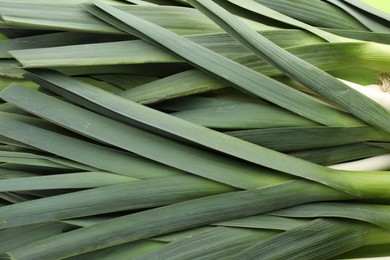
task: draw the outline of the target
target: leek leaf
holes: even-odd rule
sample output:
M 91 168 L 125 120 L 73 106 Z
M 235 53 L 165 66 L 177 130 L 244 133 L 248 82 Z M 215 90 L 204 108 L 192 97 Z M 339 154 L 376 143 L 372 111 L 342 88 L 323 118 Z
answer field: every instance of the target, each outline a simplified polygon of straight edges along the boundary
M 234 192 L 197 199 L 144 211 L 105 221 L 89 227 L 82 228 L 30 244 L 7 252 L 8 255 L 14 258 L 22 258 L 27 257 L 31 259 L 54 258 L 62 258 L 128 242 L 181 230 L 232 219 L 245 217 L 311 201 L 343 199 L 351 198 L 351 196 L 320 185 L 311 184 L 305 181 L 294 181 L 286 183 L 248 191 Z M 40 245 L 45 245 L 44 250 Z M 272 199 L 273 203 L 268 203 Z
M 390 229 L 390 206 L 388 205 L 362 204 L 364 203 L 345 203 L 328 202 L 324 203 L 311 203 L 281 210 L 270 213 L 270 214 L 279 216 L 290 217 L 306 218 L 317 217 L 333 217 L 353 219 L 368 222 L 382 227 L 386 229 Z
M 0 230 L 0 237 L 2 238 L 0 242 L 0 254 L 5 252 L 25 245 L 45 238 L 48 238 L 57 234 L 62 233 L 66 229 L 68 225 L 60 223 L 46 223 L 44 224 L 30 225 L 22 227 L 12 228 L 10 229 Z
M 245 26 L 233 16 L 214 3 L 201 0 L 193 1 L 193 0 L 188 1 L 193 4 L 200 10 L 205 13 L 219 24 L 233 36 L 239 40 L 247 47 L 282 71 L 287 75 L 313 90 L 329 100 L 333 101 L 351 113 L 378 128 L 390 133 L 390 112 L 366 96 L 350 88 L 325 72 L 287 52 Z M 381 48 L 388 48 L 384 44 Z
M 115 15 L 117 19 L 89 5 L 82 5 L 90 11 L 122 29 L 142 37 L 177 54 L 192 64 L 208 72 L 219 79 L 229 83 L 242 90 L 264 98 L 283 107 L 320 123 L 332 125 L 345 124 L 351 125 L 359 124 L 355 119 L 343 113 L 328 106 L 324 105 L 317 100 L 303 93 L 290 88 L 283 84 L 261 74 L 255 72 L 209 50 L 173 33 L 147 21 L 123 12 L 115 8 L 95 2 L 101 8 Z M 126 22 L 121 23 L 121 19 Z M 324 114 L 329 115 L 324 118 Z
M 227 186 L 190 176 L 177 177 L 157 178 L 143 181 L 127 182 L 102 187 L 34 200 L 3 207 L 0 208 L 0 228 L 7 228 L 32 224 L 62 220 L 73 218 L 134 209 L 140 209 L 160 206 L 206 196 L 232 191 L 233 189 Z
M 155 258 L 178 260 L 180 259 L 187 260 L 199 258 L 216 259 L 230 259 L 235 253 L 243 250 L 257 242 L 270 237 L 278 233 L 277 231 L 263 230 L 250 230 L 237 228 L 219 227 L 200 234 L 195 235 L 192 237 L 173 242 L 149 253 L 136 258 L 138 260 L 157 259 Z
M 174 175 L 178 174 L 177 170 L 165 167 L 114 149 L 98 145 L 56 133 L 2 116 L 0 116 L 0 121 L 1 133 L 8 136 L 9 138 L 18 140 L 23 143 L 58 155 L 93 167 L 99 169 L 136 178 L 150 178 Z M 50 138 L 50 144 L 46 141 Z M 106 163 L 106 160 L 110 161 L 112 163 Z
M 314 127 L 292 127 L 276 128 L 258 129 L 246 130 L 227 132 L 229 135 L 270 148 L 275 150 L 287 152 L 326 147 L 356 143 L 368 141 L 390 141 L 390 134 L 380 132 L 370 127 L 347 127 L 349 128 L 334 127 L 312 126 Z
M 348 13 L 362 24 L 369 29 L 374 32 L 385 33 L 389 33 L 390 29 L 386 26 L 378 22 L 361 12 L 359 12 L 354 8 L 347 4 L 341 1 L 333 0 L 326 0 L 329 2 L 340 8 Z
M 142 156 L 184 171 L 240 188 L 252 188 L 281 182 L 291 179 L 283 175 L 276 174 L 271 171 L 235 160 L 197 148 L 182 144 L 176 141 L 151 133 L 147 132 L 135 127 L 124 124 L 55 98 L 35 91 L 30 92 L 26 89 L 14 85 L 6 89 L 10 90 L 14 88 L 19 95 L 14 94 L 8 95 L 3 91 L 1 97 L 5 100 L 26 110 L 79 133 L 108 144 L 133 152 Z M 140 105 L 133 103 L 136 107 L 147 110 L 151 116 L 154 111 Z M 110 126 L 109 131 L 107 131 L 107 126 Z M 124 112 L 123 108 L 120 111 Z
M 337 7 L 330 4 L 325 1 L 317 0 L 299 0 L 295 1 L 281 0 L 275 0 L 271 1 L 267 0 L 255 0 L 264 5 L 288 16 L 315 26 L 317 27 L 334 28 L 345 29 L 364 30 L 368 30 L 352 16 Z
M 68 189 L 91 188 L 115 184 L 117 183 L 133 181 L 137 179 L 105 172 L 83 172 L 79 173 L 72 173 L 55 175 L 17 178 L 8 179 L 4 180 L 0 180 L 0 192 L 8 191 L 12 191 L 46 189 Z
M 389 231 L 367 223 L 355 221 L 339 219 L 317 219 L 307 224 L 274 236 L 268 239 L 262 241 L 235 255 L 235 259 L 254 259 L 258 258 L 291 259 L 327 259 L 333 257 L 364 245 L 379 243 L 388 243 L 390 239 L 390 233 Z

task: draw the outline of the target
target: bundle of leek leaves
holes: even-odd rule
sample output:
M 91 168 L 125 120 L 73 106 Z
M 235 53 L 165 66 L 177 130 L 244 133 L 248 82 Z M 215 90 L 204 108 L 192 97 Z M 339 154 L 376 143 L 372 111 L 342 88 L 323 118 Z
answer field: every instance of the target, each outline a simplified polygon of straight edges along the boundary
M 390 15 L 373 8 L 358 0 L 131 0 L 54 1 L 46 0 L 0 0 L 1 29 L 0 59 L 0 111 L 0 259 L 181 259 L 345 259 L 359 257 L 390 256 L 390 112 L 388 72 L 390 68 Z

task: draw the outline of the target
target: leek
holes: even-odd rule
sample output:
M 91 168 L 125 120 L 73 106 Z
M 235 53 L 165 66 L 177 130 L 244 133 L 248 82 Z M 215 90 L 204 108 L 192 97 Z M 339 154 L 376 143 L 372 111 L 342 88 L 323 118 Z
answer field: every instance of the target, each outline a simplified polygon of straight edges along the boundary
M 272 0 L 133 0 L 74 0 L 62 3 L 45 0 L 0 0 L 0 114 L 0 238 L 0 258 L 20 260 L 29 259 L 216 259 L 343 259 L 357 256 L 364 257 L 389 256 L 390 234 L 390 174 L 389 30 L 389 15 L 356 0 L 300 0 L 294 1 Z

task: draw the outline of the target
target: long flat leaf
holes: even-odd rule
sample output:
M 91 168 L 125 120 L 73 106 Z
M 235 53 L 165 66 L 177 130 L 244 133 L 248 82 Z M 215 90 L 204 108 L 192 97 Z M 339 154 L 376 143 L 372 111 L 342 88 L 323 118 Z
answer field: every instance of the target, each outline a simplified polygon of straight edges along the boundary
M 61 158 L 39 155 L 31 153 L 19 152 L 11 152 L 1 151 L 0 154 L 3 158 L 7 157 L 14 158 L 36 159 L 45 160 L 49 164 L 50 162 L 52 166 L 59 165 L 60 165 L 64 168 L 73 169 L 73 170 L 78 169 L 89 171 L 93 171 L 97 169 L 92 167 L 91 167 L 72 161 Z
M 149 178 L 166 176 L 178 174 L 176 170 L 168 168 L 158 164 L 152 163 L 141 158 L 135 157 L 117 150 L 94 144 L 83 141 L 46 130 L 2 116 L 0 116 L 1 133 L 9 138 L 18 140 L 24 143 L 41 149 L 64 157 L 79 162 L 107 171 L 138 178 Z M 49 144 L 47 138 L 51 140 Z M 84 151 L 82 154 L 80 151 Z
M 120 88 L 124 90 L 128 90 L 136 87 L 142 85 L 158 80 L 158 78 L 156 77 L 152 77 L 133 75 L 120 74 L 116 74 L 108 75 L 110 74 L 106 75 L 94 75 L 93 78 L 107 82 Z
M 290 25 L 294 27 L 303 29 L 316 35 L 320 37 L 329 42 L 338 42 L 346 40 L 336 35 L 327 32 L 317 27 L 308 24 L 289 16 L 261 4 L 257 1 L 245 0 L 228 0 L 235 5 L 255 13 L 258 15 L 263 16 Z M 221 5 L 226 6 L 226 2 L 222 1 L 217 2 Z
M 12 193 L 8 192 L 2 192 L 4 193 L 0 193 L 0 199 L 1 199 L 6 202 L 9 203 L 13 204 L 23 202 L 34 199 L 36 198 L 30 196 L 17 194 Z
M 334 6 L 330 4 L 325 1 L 315 0 L 298 0 L 294 1 L 280 0 L 256 0 L 256 1 L 273 9 L 284 14 L 312 25 L 318 27 L 347 29 L 364 30 L 367 29 L 355 19 L 347 13 Z
M 81 173 L 73 173 L 56 175 L 29 177 L 0 180 L 0 192 L 9 191 L 32 190 L 43 189 L 41 190 L 50 189 L 68 189 L 91 188 L 115 184 L 123 182 L 133 181 L 137 180 L 137 179 L 105 172 L 83 172 Z
M 216 227 L 210 226 L 203 226 L 201 227 L 193 228 L 180 231 L 166 234 L 150 238 L 150 240 L 157 241 L 165 242 L 168 243 L 172 242 L 191 237 L 194 235 L 200 234 L 211 230 L 215 228 Z
M 369 141 L 390 141 L 390 135 L 380 132 L 370 127 L 351 127 L 347 128 L 314 126 L 312 127 L 296 127 L 278 128 L 260 129 L 246 130 L 227 132 L 229 134 L 238 138 L 264 146 L 275 150 L 288 152 L 309 149 L 320 148 Z
M 357 220 L 364 221 L 377 225 L 390 230 L 390 206 L 388 205 L 365 204 L 361 203 L 340 203 L 330 202 L 328 203 L 311 203 L 294 207 L 289 208 L 270 213 L 270 214 L 279 216 L 307 218 L 314 217 L 335 217 L 353 219 Z
M 371 224 L 356 221 L 337 219 L 317 219 L 305 225 L 282 233 L 260 242 L 241 252 L 234 256 L 237 259 L 254 259 L 258 258 L 271 259 L 306 259 L 310 260 L 319 259 L 328 259 L 364 245 L 386 243 L 390 240 L 390 233 L 389 231 Z
M 97 42 L 103 42 L 123 40 L 127 40 L 133 36 L 121 35 L 109 35 L 95 34 L 72 32 L 62 32 L 58 33 L 53 33 L 41 35 L 32 36 L 6 40 L 1 42 L 0 49 L 0 58 L 13 58 L 8 52 L 13 50 L 24 49 L 32 49 L 37 48 L 70 45 L 90 43 Z
M 306 119 L 290 112 L 271 105 L 255 104 L 250 104 L 241 102 L 237 102 L 234 104 L 225 105 L 209 108 L 202 108 L 182 111 L 174 113 L 172 115 L 197 124 L 211 128 L 234 129 L 268 128 L 273 127 L 285 127 L 318 125 L 314 122 Z
M 19 171 L 6 169 L 1 169 L 0 167 L 0 178 L 1 180 L 6 179 L 12 178 L 27 177 L 39 176 L 39 175 L 35 173 Z
M 327 28 L 323 30 L 325 30 L 334 34 L 349 38 L 361 40 L 366 41 L 371 41 L 385 44 L 389 44 L 390 42 L 390 34 L 388 33 L 378 33 L 362 31 L 347 30 L 339 29 L 333 29 Z
M 343 259 L 359 258 L 372 259 L 381 259 L 385 260 L 390 254 L 390 244 L 380 244 L 378 245 L 374 245 L 364 246 L 351 251 L 347 252 L 344 254 L 339 255 L 338 258 Z
M 390 132 L 390 112 L 366 96 L 350 88 L 325 72 L 285 51 L 244 25 L 219 6 L 212 2 L 200 0 L 194 1 L 188 1 L 193 4 L 200 10 L 205 13 L 219 24 L 232 35 L 257 54 L 291 77 L 323 96 L 335 102 L 353 114 L 376 127 L 388 132 Z M 388 46 L 383 45 L 382 48 L 388 49 Z
M 39 3 L 31 2 L 17 3 L 10 1 L 2 1 L 0 4 L 2 19 L 6 22 L 7 26 L 37 29 L 73 31 L 116 34 L 123 34 L 122 32 L 85 13 L 79 6 L 60 3 Z M 189 8 L 169 6 L 145 6 L 123 5 L 114 5 L 117 7 L 128 12 L 134 13 L 175 31 L 180 34 L 195 34 L 217 32 L 221 32 L 220 28 L 214 24 L 210 20 L 193 8 Z M 62 16 L 62 20 L 57 18 Z M 41 13 L 45 13 L 44 17 Z
M 117 260 L 130 259 L 134 259 L 139 256 L 145 254 L 149 252 L 157 249 L 165 245 L 167 243 L 157 241 L 147 240 L 140 240 L 128 243 L 99 250 L 94 251 L 68 258 L 70 260 L 88 260 L 92 259 L 107 260 Z
M 325 148 L 312 149 L 288 153 L 291 155 L 309 161 L 324 165 L 330 165 L 364 158 L 386 154 L 388 153 L 389 149 L 385 149 L 372 145 L 369 143 L 358 143 L 354 144 L 344 145 Z
M 288 48 L 288 51 L 318 67 L 326 71 L 331 71 L 349 68 L 365 68 L 364 71 L 372 73 L 375 76 L 373 71 L 381 71 L 385 72 L 390 65 L 390 57 L 384 53 L 380 55 L 367 51 L 367 47 L 371 43 L 349 43 L 326 44 L 303 46 Z M 140 103 L 148 104 L 177 97 L 205 92 L 221 88 L 230 85 L 197 70 L 188 70 L 129 90 L 122 93 L 120 95 Z M 280 71 L 265 61 L 260 59 L 255 55 L 237 57 L 236 61 L 257 71 L 269 76 L 278 76 L 283 74 Z M 361 75 L 361 73 L 354 73 L 354 75 Z M 22 61 L 23 57 L 17 57 Z M 328 58 L 333 55 L 333 59 Z M 378 79 L 374 78 L 374 82 Z M 127 54 L 123 53 L 122 56 Z
M 127 123 L 126 124 L 146 127 L 154 132 L 166 134 L 190 141 L 201 145 L 269 168 L 325 183 L 329 185 L 360 194 L 372 194 L 376 192 L 385 194 L 389 192 L 384 181 L 390 177 L 383 172 L 359 172 L 359 178 L 352 178 L 354 172 L 336 171 L 282 154 L 275 151 L 258 146 L 185 121 L 121 98 L 88 85 L 79 82 L 59 74 L 41 71 L 36 73 L 34 78 L 54 92 L 67 97 L 93 110 L 97 109 L 100 113 Z M 89 121 L 95 117 L 108 122 L 104 125 L 115 125 L 112 121 L 97 115 L 38 93 L 21 94 L 29 90 L 13 86 L 2 92 L 1 96 L 9 101 L 13 99 L 11 103 L 18 103 L 18 106 L 30 107 L 28 110 L 45 117 L 49 116 L 51 120 L 55 120 L 62 125 L 71 126 L 57 116 L 53 115 L 55 107 L 66 106 L 68 109 L 59 109 L 57 113 L 67 117 L 66 122 L 71 118 L 77 119 L 84 114 Z M 42 106 L 45 99 L 55 105 L 51 106 L 51 111 L 33 108 Z M 77 129 L 85 134 L 85 123 L 83 119 L 81 124 L 74 124 Z M 105 142 L 113 143 L 112 135 L 104 137 Z M 22 102 L 23 99 L 31 100 L 39 96 L 41 101 Z M 381 184 L 374 178 L 367 178 L 374 175 L 382 177 Z M 237 184 L 237 174 L 232 174 L 234 181 L 231 185 Z M 124 140 L 129 137 L 124 136 L 119 145 L 124 148 Z M 261 176 L 259 172 L 251 177 L 253 183 L 257 178 L 252 177 Z M 69 109 L 77 111 L 64 114 Z M 243 165 L 239 171 L 243 175 Z M 159 154 L 157 160 L 164 158 Z M 264 181 L 267 177 L 261 173 Z M 211 159 L 215 154 L 208 154 Z M 204 169 L 201 174 L 206 177 Z M 276 182 L 275 175 L 271 179 Z M 124 127 L 117 124 L 119 129 Z M 227 173 L 226 166 L 223 172 Z M 102 137 L 108 133 L 103 132 Z M 126 130 L 127 136 L 130 130 Z M 150 136 L 146 140 L 152 140 Z M 149 142 L 143 142 L 143 146 Z M 168 146 L 164 146 L 165 152 Z M 195 157 L 190 158 L 193 162 Z M 219 175 L 218 180 L 223 177 Z M 363 186 L 363 179 L 366 183 Z M 372 187 L 367 183 L 371 182 Z M 212 176 L 208 174 L 208 179 Z M 371 188 L 376 185 L 376 189 Z
M 7 228 L 37 223 L 49 222 L 74 218 L 127 210 L 148 208 L 175 203 L 196 198 L 218 194 L 235 190 L 230 187 L 202 179 L 190 176 L 161 178 L 135 182 L 130 182 L 112 185 L 104 187 L 54 196 L 3 207 L 0 208 L 0 228 Z
M 24 88 L 20 88 L 15 85 L 8 89 L 10 94 L 13 89 L 17 91 L 13 94 L 9 95 L 2 91 L 2 98 L 13 104 L 16 102 L 18 106 L 58 124 L 66 128 L 69 128 L 81 134 L 89 136 L 96 140 L 113 145 L 161 163 L 207 178 L 237 187 L 246 189 L 281 182 L 290 179 L 279 175 L 274 172 L 239 161 L 183 144 L 173 140 L 151 133 L 147 132 L 135 127 L 121 123 L 82 108 L 41 93 L 34 91 L 30 92 Z
M 259 101 L 261 100 L 254 99 L 232 89 L 226 89 L 219 92 L 220 93 L 214 92 L 215 95 L 205 96 L 194 96 L 184 97 L 169 101 L 161 103 L 155 106 L 158 109 L 163 111 L 176 112 L 199 109 L 204 108 L 215 108 L 221 106 L 226 106 L 240 104 L 258 104 L 263 105 L 266 103 Z
M 383 148 L 387 150 L 390 150 L 390 145 L 389 143 L 373 142 L 368 143 L 373 146 L 379 147 Z
M 196 69 L 192 69 L 169 76 L 128 90 L 121 93 L 119 95 L 130 100 L 143 104 L 149 104 L 183 96 L 192 95 L 226 87 L 227 87 L 227 84 L 223 83 Z
M 309 220 L 279 217 L 272 215 L 264 214 L 262 215 L 254 216 L 245 218 L 237 219 L 232 220 L 213 224 L 214 225 L 221 226 L 234 227 L 251 228 L 262 229 L 281 230 L 285 231 L 302 225 L 307 223 Z
M 337 6 L 348 13 L 362 24 L 369 29 L 374 32 L 385 33 L 389 33 L 390 29 L 386 26 L 376 21 L 363 13 L 358 11 L 360 9 L 357 9 L 341 1 L 333 0 L 327 0 L 328 2 L 333 4 L 333 5 Z
M 51 162 L 47 160 L 38 158 L 25 158 L 19 157 L 5 156 L 1 156 L 0 154 L 0 162 L 5 163 L 16 164 L 32 166 L 32 167 L 36 166 L 44 168 L 51 168 L 56 169 L 71 170 L 67 167 L 63 165 Z
M 320 123 L 333 125 L 344 124 L 355 124 L 353 119 L 349 116 L 322 104 L 315 99 L 261 74 L 255 72 L 229 59 L 223 57 L 176 34 L 144 20 L 121 11 L 112 7 L 95 2 L 101 8 L 114 15 L 116 18 L 113 17 L 88 5 L 84 6 L 89 11 L 128 32 L 139 35 L 140 37 L 169 50 L 199 68 L 206 71 L 210 74 L 225 82 L 229 83 L 245 92 L 248 92 L 266 99 L 283 107 Z M 324 119 L 324 114 L 330 115 Z
M 138 259 L 151 259 L 158 256 L 167 259 L 192 259 L 196 258 L 219 259 L 233 259 L 236 252 L 240 251 L 259 241 L 267 238 L 280 232 L 280 230 L 288 230 L 306 224 L 308 221 L 298 221 L 293 219 L 283 218 L 266 215 L 260 215 L 252 217 L 224 222 L 217 224 L 222 226 L 235 227 L 237 228 L 217 228 L 209 229 L 204 232 L 180 239 L 176 240 L 165 246 L 148 254 L 142 256 Z
M 22 79 L 25 71 L 24 70 L 20 68 L 19 63 L 12 59 L 1 59 L 0 61 L 1 67 L 0 72 L 0 76 L 2 76 L 14 79 Z
M 351 196 L 320 185 L 308 185 L 308 182 L 294 181 L 274 186 L 239 192 L 235 192 L 201 198 L 137 213 L 113 219 L 88 227 L 76 230 L 44 240 L 7 252 L 8 255 L 14 258 L 22 258 L 27 257 L 31 259 L 54 258 L 62 258 L 128 242 L 212 223 L 254 215 L 278 209 L 311 201 L 317 201 L 333 199 L 347 199 Z M 272 203 L 268 202 L 272 199 Z
M 3 253 L 18 247 L 23 246 L 32 242 L 50 237 L 63 232 L 67 227 L 68 225 L 61 223 L 50 223 L 44 224 L 31 225 L 9 229 L 1 230 L 0 233 L 1 240 L 0 243 L 0 253 Z
M 41 48 L 31 49 L 25 41 L 29 40 L 23 40 L 27 50 L 11 50 L 11 54 L 18 58 L 23 64 L 26 67 L 69 66 L 72 61 L 72 66 L 84 66 L 97 63 L 101 65 L 112 64 L 133 64 L 145 62 L 180 62 L 181 60 L 162 50 L 140 40 L 109 42 L 85 44 L 73 45 L 70 44 L 62 47 L 51 47 L 49 43 L 47 47 L 41 42 Z M 225 33 L 214 33 L 212 34 L 206 34 L 186 36 L 190 40 L 225 56 L 230 57 L 244 56 L 251 53 L 248 49 L 229 35 Z M 301 31 L 295 30 L 269 30 L 265 31 L 260 31 L 261 34 L 282 47 L 303 46 L 324 42 Z M 12 45 L 17 40 L 10 40 Z M 66 45 L 66 43 L 61 44 Z
M 219 227 L 188 238 L 173 242 L 149 253 L 136 258 L 137 260 L 158 259 L 156 258 L 177 260 L 204 259 L 233 259 L 232 255 L 247 248 L 255 243 L 278 233 L 277 231 L 263 230 L 257 230 L 223 227 Z

